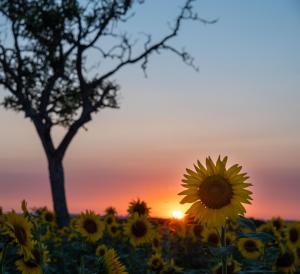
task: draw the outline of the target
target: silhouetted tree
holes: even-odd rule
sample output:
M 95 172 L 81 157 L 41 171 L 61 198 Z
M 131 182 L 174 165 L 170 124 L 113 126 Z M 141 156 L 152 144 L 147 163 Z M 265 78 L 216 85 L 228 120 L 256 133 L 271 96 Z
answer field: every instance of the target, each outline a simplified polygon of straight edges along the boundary
M 184 50 L 177 49 L 169 42 L 177 36 L 183 21 L 188 20 L 208 22 L 198 17 L 192 6 L 193 0 L 186 0 L 170 28 L 169 33 L 159 40 L 153 42 L 152 35 L 145 34 L 145 40 L 140 47 L 135 47 L 135 43 L 127 33 L 120 32 L 119 25 L 128 21 L 133 15 L 132 11 L 135 4 L 142 4 L 144 1 L 124 0 L 0 0 L 0 11 L 5 22 L 1 27 L 0 54 L 0 83 L 9 93 L 4 99 L 2 104 L 5 108 L 24 112 L 26 118 L 30 119 L 34 125 L 47 157 L 53 204 L 59 226 L 68 225 L 69 217 L 65 195 L 63 159 L 70 144 L 79 129 L 91 120 L 93 114 L 104 108 L 118 108 L 117 93 L 120 87 L 112 78 L 120 71 L 130 65 L 139 63 L 145 72 L 150 55 L 164 51 L 169 51 L 180 57 L 184 63 L 195 68 L 192 57 Z M 97 61 L 109 60 L 111 68 L 97 66 L 97 72 L 93 75 L 87 71 L 87 58 L 92 50 L 98 53 Z M 54 145 L 51 129 L 57 126 L 65 126 L 66 132 L 58 145 Z

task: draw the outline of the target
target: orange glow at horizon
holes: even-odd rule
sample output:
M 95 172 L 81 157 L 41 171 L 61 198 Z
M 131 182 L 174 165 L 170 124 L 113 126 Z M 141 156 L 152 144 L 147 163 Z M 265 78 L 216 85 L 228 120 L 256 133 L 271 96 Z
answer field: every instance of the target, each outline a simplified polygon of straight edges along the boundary
M 180 210 L 176 210 L 172 212 L 172 217 L 176 219 L 183 219 L 184 215 Z

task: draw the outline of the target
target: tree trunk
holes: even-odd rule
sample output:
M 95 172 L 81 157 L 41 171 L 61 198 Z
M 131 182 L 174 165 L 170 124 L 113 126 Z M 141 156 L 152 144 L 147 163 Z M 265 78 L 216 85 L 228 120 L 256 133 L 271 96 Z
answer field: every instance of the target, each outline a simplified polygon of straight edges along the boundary
M 63 163 L 62 159 L 56 159 L 59 157 L 48 157 L 48 165 L 50 181 L 52 194 L 53 206 L 56 216 L 57 223 L 59 227 L 67 226 L 69 222 L 70 219 L 67 207 L 66 196 L 65 197 L 64 176 L 64 172 Z

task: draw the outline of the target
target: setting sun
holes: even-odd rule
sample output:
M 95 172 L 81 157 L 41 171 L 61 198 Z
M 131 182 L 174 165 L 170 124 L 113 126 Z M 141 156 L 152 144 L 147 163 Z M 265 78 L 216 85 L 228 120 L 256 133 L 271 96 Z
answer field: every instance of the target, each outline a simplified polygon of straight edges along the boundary
M 177 210 L 173 211 L 172 214 L 173 218 L 178 219 L 182 219 L 183 217 L 183 213 L 181 211 Z

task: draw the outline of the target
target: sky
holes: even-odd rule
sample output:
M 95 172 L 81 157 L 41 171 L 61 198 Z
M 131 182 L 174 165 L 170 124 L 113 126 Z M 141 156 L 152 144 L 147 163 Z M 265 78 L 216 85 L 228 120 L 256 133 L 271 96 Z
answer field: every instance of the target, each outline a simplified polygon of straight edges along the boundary
M 199 73 L 183 64 L 180 59 L 169 53 L 151 56 L 146 78 L 138 65 L 129 67 L 114 77 L 121 87 L 119 98 L 120 110 L 107 109 L 93 116 L 93 120 L 87 125 L 88 131 L 81 130 L 72 143 L 65 158 L 66 187 L 69 210 L 74 213 L 90 208 L 101 214 L 107 206 L 114 206 L 120 214 L 125 214 L 129 202 L 137 198 L 145 200 L 151 208 L 151 216 L 170 217 L 173 210 L 185 210 L 190 205 L 180 205 L 178 193 L 182 190 L 181 181 L 186 168 L 191 168 L 197 160 L 204 161 L 208 155 L 215 159 L 220 155 L 229 157 L 229 165 L 239 163 L 249 175 L 253 193 L 253 204 L 247 207 L 247 217 L 268 218 L 279 215 L 287 219 L 300 219 L 299 201 L 300 189 L 300 91 L 300 3 L 295 0 L 271 0 L 233 1 L 197 0 L 195 10 L 204 19 L 218 19 L 217 24 L 207 25 L 195 22 L 185 24 L 173 44 L 180 48 L 185 47 L 194 57 L 199 69 Z M 30 121 L 21 113 L 17 113 L 0 108 L 0 204 L 5 210 L 20 209 L 21 199 L 27 199 L 29 207 L 47 206 L 52 207 L 46 160 L 36 133 Z M 171 22 L 184 2 L 180 0 L 151 0 L 136 8 L 136 15 L 125 29 L 135 37 L 142 37 L 140 32 L 152 32 L 155 39 L 166 33 Z M 59 129 L 54 133 L 58 141 L 63 131 Z M 96 60 L 97 56 L 94 52 L 91 59 Z

